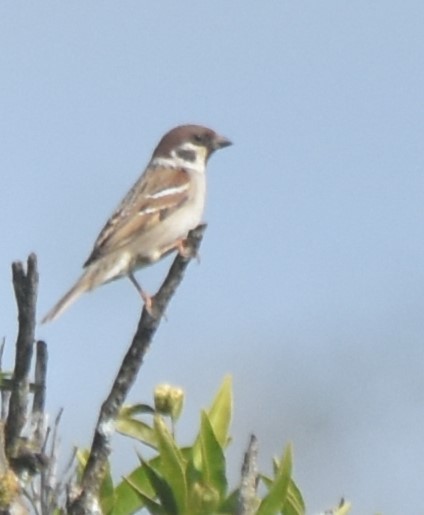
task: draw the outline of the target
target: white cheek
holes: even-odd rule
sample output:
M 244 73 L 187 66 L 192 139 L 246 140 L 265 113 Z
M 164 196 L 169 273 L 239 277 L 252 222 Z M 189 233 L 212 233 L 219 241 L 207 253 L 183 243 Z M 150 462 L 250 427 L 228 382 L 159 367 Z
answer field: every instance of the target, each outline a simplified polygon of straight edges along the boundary
M 190 143 L 186 143 L 180 147 L 180 149 L 189 151 L 194 153 L 195 157 L 195 161 L 188 161 L 178 156 L 177 151 L 175 150 L 171 151 L 172 161 L 174 162 L 174 166 L 181 167 L 195 171 L 203 173 L 205 168 L 206 160 L 207 156 L 207 152 L 206 148 L 197 146 Z
M 205 164 L 204 160 L 198 158 L 193 162 L 188 162 L 182 159 L 171 152 L 172 157 L 170 158 L 157 157 L 151 162 L 151 166 L 170 168 L 176 169 L 177 168 L 182 168 L 196 172 L 204 173 L 205 169 Z

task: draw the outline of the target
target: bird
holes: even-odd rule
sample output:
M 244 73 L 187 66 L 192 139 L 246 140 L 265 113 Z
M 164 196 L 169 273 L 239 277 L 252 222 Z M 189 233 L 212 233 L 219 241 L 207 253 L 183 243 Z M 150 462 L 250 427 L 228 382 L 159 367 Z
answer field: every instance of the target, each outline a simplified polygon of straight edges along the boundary
M 205 173 L 208 160 L 215 151 L 233 145 L 230 140 L 209 128 L 198 125 L 190 124 L 175 127 L 165 134 L 157 145 L 145 170 L 126 195 L 106 223 L 95 241 L 93 249 L 83 266 L 85 271 L 71 288 L 42 319 L 42 323 L 51 322 L 57 318 L 82 294 L 121 277 L 128 277 L 140 294 L 148 311 L 152 314 L 152 299 L 139 285 L 134 275 L 136 270 L 153 264 L 175 250 L 184 255 L 187 250 L 184 244 L 189 231 L 201 224 L 204 210 L 206 193 L 206 180 Z

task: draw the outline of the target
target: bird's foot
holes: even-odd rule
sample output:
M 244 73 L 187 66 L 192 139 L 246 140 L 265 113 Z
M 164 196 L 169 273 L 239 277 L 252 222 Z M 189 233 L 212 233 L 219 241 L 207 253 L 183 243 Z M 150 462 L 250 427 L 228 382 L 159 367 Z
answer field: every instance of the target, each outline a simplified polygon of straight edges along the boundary
M 149 315 L 154 318 L 158 318 L 158 314 L 154 304 L 154 297 L 147 293 L 140 285 L 133 274 L 131 272 L 128 276 L 130 280 L 137 290 L 143 300 L 144 306 Z M 167 318 L 165 312 L 163 315 L 166 320 Z
M 200 258 L 199 254 L 190 244 L 188 240 L 189 239 L 182 239 L 180 240 L 179 240 L 176 246 L 177 249 L 179 254 L 183 257 L 187 259 L 191 259 L 192 258 L 196 259 L 197 262 L 200 263 Z

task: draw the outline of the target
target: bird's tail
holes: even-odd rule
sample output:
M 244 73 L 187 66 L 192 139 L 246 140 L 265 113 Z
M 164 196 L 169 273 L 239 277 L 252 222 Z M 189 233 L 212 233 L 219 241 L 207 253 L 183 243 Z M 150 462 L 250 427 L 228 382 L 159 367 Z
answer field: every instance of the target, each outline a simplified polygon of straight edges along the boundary
M 88 267 L 83 274 L 74 285 L 55 305 L 44 317 L 41 322 L 42 323 L 51 322 L 57 318 L 82 294 L 92 289 L 101 282 L 97 281 L 98 271 L 95 267 Z

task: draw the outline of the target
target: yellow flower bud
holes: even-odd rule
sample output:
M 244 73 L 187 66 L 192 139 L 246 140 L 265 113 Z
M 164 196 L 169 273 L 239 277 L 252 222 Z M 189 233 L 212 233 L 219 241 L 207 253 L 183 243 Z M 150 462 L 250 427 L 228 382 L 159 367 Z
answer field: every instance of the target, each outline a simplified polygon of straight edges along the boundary
M 181 388 L 172 386 L 168 384 L 163 384 L 156 387 L 154 393 L 154 400 L 155 410 L 159 413 L 166 416 L 170 416 L 173 421 L 177 420 L 181 413 L 184 401 L 184 392 Z

